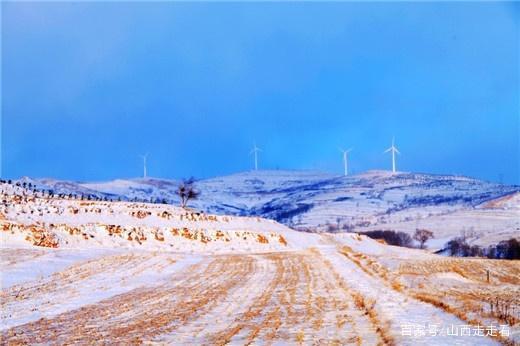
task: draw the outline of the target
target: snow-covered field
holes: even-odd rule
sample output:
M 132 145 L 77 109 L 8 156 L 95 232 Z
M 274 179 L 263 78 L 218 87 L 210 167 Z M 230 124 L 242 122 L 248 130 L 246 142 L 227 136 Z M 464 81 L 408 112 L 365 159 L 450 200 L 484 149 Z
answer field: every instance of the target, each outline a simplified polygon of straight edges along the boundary
M 469 242 L 481 245 L 492 245 L 520 234 L 520 187 L 497 184 L 460 176 L 407 173 L 393 173 L 385 171 L 372 171 L 346 177 L 311 171 L 253 171 L 198 181 L 196 186 L 201 192 L 200 198 L 190 204 L 193 208 L 210 213 L 226 215 L 259 216 L 275 220 L 292 228 L 317 232 L 324 231 L 347 231 L 392 230 L 413 233 L 418 227 L 433 230 L 436 239 L 430 243 L 432 249 L 439 249 L 449 240 L 465 232 Z M 51 189 L 57 193 L 91 194 L 106 198 L 133 200 L 164 200 L 177 205 L 176 181 L 150 178 L 91 183 L 79 183 L 58 181 L 50 179 L 32 180 L 27 178 L 22 181 L 31 182 L 41 188 Z
M 314 234 L 297 232 L 277 222 L 257 217 L 243 217 L 195 212 L 167 205 L 126 202 L 85 201 L 32 196 L 31 191 L 3 183 L 0 213 L 1 249 L 0 344 L 142 344 L 151 345 L 244 344 L 469 345 L 490 345 L 520 342 L 520 261 L 448 258 L 420 250 L 395 247 L 352 233 L 330 233 Z M 489 204 L 479 203 L 477 210 L 494 210 L 508 203 L 516 209 L 517 203 L 509 197 Z

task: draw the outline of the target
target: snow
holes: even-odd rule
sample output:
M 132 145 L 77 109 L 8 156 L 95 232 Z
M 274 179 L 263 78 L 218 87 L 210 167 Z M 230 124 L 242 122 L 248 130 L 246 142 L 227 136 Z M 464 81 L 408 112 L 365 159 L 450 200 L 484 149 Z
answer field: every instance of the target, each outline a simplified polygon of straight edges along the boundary
M 391 324 L 389 328 L 397 340 L 399 345 L 437 345 L 442 346 L 456 343 L 458 345 L 473 345 L 477 343 L 480 345 L 499 345 L 499 343 L 489 339 L 466 337 L 454 337 L 446 335 L 428 335 L 413 337 L 403 336 L 401 333 L 403 325 L 417 325 L 422 326 L 437 325 L 441 328 L 446 328 L 452 325 L 459 326 L 467 323 L 438 309 L 428 304 L 409 299 L 407 296 L 381 285 L 378 280 L 368 275 L 357 267 L 351 262 L 346 261 L 335 251 L 329 251 L 322 249 L 324 253 L 345 280 L 349 280 L 349 283 L 357 290 L 367 297 L 373 299 L 376 303 L 375 307 L 381 315 L 386 316 L 387 320 Z M 351 280 L 354 276 L 357 280 Z
M 490 245 L 517 235 L 520 231 L 520 187 L 503 185 L 460 176 L 423 174 L 400 172 L 394 174 L 388 171 L 370 171 L 346 177 L 313 171 L 248 171 L 227 176 L 201 180 L 196 184 L 201 193 L 199 200 L 190 202 L 190 206 L 208 213 L 224 215 L 259 216 L 276 220 L 292 228 L 316 231 L 326 231 L 339 225 L 339 231 L 344 230 L 361 232 L 376 229 L 389 229 L 411 233 L 417 228 L 431 229 L 438 240 L 432 242 L 434 250 L 442 247 L 444 242 L 458 236 L 463 229 L 474 230 L 477 234 L 473 240 L 482 245 Z M 177 181 L 164 179 L 146 178 L 90 183 L 61 182 L 47 179 L 38 182 L 63 192 L 67 187 L 73 193 L 88 191 L 99 196 L 118 197 L 129 200 L 136 198 L 140 200 L 161 199 L 176 204 L 178 200 L 175 192 Z
M 163 254 L 156 254 L 152 256 L 148 253 L 130 253 L 130 256 L 134 256 L 140 261 L 132 261 L 132 265 L 120 266 L 117 271 L 95 272 L 82 281 L 80 286 L 64 282 L 62 286 L 36 299 L 25 299 L 13 305 L 6 305 L 1 313 L 11 315 L 8 320 L 2 319 L 0 330 L 35 321 L 42 317 L 50 318 L 64 312 L 74 310 L 132 290 L 140 287 L 153 286 L 166 282 L 170 276 L 189 267 L 201 261 L 202 257 L 198 256 L 180 257 L 173 257 L 175 261 L 164 269 L 158 270 L 165 261 L 172 260 L 172 255 Z M 45 258 L 40 257 L 37 262 L 40 269 L 35 270 L 26 264 L 34 266 L 34 262 L 29 262 L 19 268 L 7 271 L 2 275 L 9 280 L 2 290 L 13 285 L 20 285 L 26 282 L 38 282 L 41 287 L 51 284 L 60 277 L 60 273 L 76 267 L 80 268 L 105 259 L 116 259 L 118 255 L 128 255 L 128 252 L 110 251 L 54 250 Z
M 341 344 L 358 343 L 373 345 L 392 341 L 400 345 L 499 345 L 494 338 L 439 335 L 405 336 L 401 331 L 403 325 L 437 325 L 442 328 L 469 324 L 469 320 L 489 324 L 503 323 L 489 313 L 487 302 L 491 299 L 504 299 L 503 304 L 518 305 L 518 262 L 446 258 L 422 250 L 389 246 L 355 233 L 312 233 L 298 232 L 278 222 L 260 217 L 214 214 L 162 204 L 91 201 L 36 196 L 20 187 L 4 184 L 0 188 L 6 201 L 0 208 L 1 317 L 0 334 L 14 343 L 24 341 L 30 344 L 63 343 L 100 340 L 110 344 L 128 344 L 140 340 L 146 343 L 189 344 L 320 344 L 325 340 Z M 518 197 L 514 194 L 497 195 L 511 190 L 461 177 L 434 177 L 404 173 L 372 172 L 353 177 L 341 178 L 310 172 L 274 172 L 250 172 L 206 182 L 206 192 L 212 185 L 216 205 L 220 199 L 232 202 L 235 193 L 238 206 L 268 213 L 284 211 L 287 204 L 311 201 L 316 206 L 303 213 L 305 222 L 321 223 L 343 212 L 356 217 L 352 220 L 381 223 L 379 212 L 409 199 L 404 196 L 412 191 L 418 196 L 431 185 L 419 203 L 431 200 L 427 196 L 466 194 L 469 202 L 426 206 L 410 205 L 391 213 L 393 225 L 424 226 L 425 221 L 438 226 L 436 241 L 443 241 L 474 217 L 496 219 L 514 226 Z M 107 184 L 88 184 L 80 188 L 103 193 L 135 191 L 157 193 L 172 186 L 157 179 L 140 179 Z M 506 235 L 474 229 L 477 240 L 495 241 Z M 511 340 L 518 340 L 519 328 L 513 324 Z M 413 220 L 402 221 L 403 216 L 423 212 Z M 482 280 L 489 270 L 492 277 L 489 283 Z M 445 223 L 454 224 L 453 229 L 443 229 Z M 67 183 L 59 186 L 70 188 L 75 185 Z M 456 184 L 458 192 L 449 191 Z M 340 197 L 352 197 L 335 202 Z M 481 221 L 486 225 L 496 221 Z
M 87 260 L 107 254 L 107 250 L 92 250 L 58 251 L 42 248 L 44 255 L 37 257 L 38 266 L 35 266 L 33 261 L 26 261 L 20 262 L 10 265 L 3 266 L 0 276 L 0 288 L 4 289 L 27 282 L 28 282 L 51 275 L 64 269 L 75 263 Z M 0 250 L 4 250 L 6 248 L 0 248 Z M 20 248 L 18 251 L 22 251 Z
M 17 195 L 7 195 L 11 202 L 0 210 L 7 219 L 0 222 L 6 231 L 0 233 L 0 241 L 3 247 L 11 246 L 22 247 L 33 241 L 34 234 L 38 235 L 38 229 L 45 229 L 60 248 L 98 248 L 129 247 L 137 249 L 201 252 L 266 251 L 282 251 L 306 248 L 318 236 L 310 234 L 302 234 L 274 221 L 255 217 L 224 216 L 201 213 L 168 205 L 122 202 L 85 201 L 29 196 L 26 201 L 19 201 Z

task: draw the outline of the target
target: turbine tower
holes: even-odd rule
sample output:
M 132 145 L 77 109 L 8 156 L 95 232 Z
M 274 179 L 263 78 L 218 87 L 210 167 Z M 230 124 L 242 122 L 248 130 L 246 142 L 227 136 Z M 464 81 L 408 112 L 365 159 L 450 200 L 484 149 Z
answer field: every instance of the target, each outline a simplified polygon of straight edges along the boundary
M 395 146 L 394 142 L 395 138 L 392 138 L 392 143 L 391 147 L 384 151 L 384 153 L 391 152 L 392 156 L 392 172 L 395 173 L 396 171 L 396 165 L 395 154 L 401 154 Z
M 347 176 L 348 174 L 348 153 L 352 151 L 352 148 L 345 150 L 344 150 L 341 148 L 338 150 L 343 153 L 344 172 L 344 176 Z
M 255 143 L 252 150 L 251 149 L 250 155 L 253 154 L 254 154 L 254 157 L 255 171 L 258 170 L 258 152 L 259 152 L 263 151 L 255 145 L 257 144 Z
M 148 153 L 147 153 L 143 155 L 140 155 L 140 156 L 143 160 L 143 178 L 146 178 L 147 176 L 147 159 Z

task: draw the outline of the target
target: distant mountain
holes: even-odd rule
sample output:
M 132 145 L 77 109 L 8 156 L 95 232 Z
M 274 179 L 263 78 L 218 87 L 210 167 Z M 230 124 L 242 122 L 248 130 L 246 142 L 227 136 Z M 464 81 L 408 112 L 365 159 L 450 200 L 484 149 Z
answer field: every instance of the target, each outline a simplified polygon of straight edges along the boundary
M 489 213 L 481 205 L 520 192 L 520 187 L 504 185 L 461 176 L 412 173 L 393 173 L 386 171 L 371 171 L 347 177 L 312 171 L 250 171 L 231 175 L 198 181 L 196 186 L 201 192 L 201 197 L 189 206 L 212 213 L 248 216 L 255 215 L 273 219 L 300 230 L 323 231 L 384 229 L 389 227 L 398 229 L 406 223 L 405 231 L 410 231 L 416 227 L 428 225 L 428 220 L 466 211 Z M 41 188 L 53 189 L 57 193 L 93 194 L 99 197 L 146 200 L 164 200 L 171 204 L 179 202 L 175 192 L 178 181 L 150 178 L 143 178 L 94 183 L 76 183 L 46 179 L 32 180 Z M 483 226 L 477 215 L 473 220 L 469 220 L 464 227 L 471 228 L 473 222 Z M 513 218 L 507 218 L 507 227 L 516 227 Z M 515 210 L 516 203 L 509 203 L 507 207 L 494 208 Z

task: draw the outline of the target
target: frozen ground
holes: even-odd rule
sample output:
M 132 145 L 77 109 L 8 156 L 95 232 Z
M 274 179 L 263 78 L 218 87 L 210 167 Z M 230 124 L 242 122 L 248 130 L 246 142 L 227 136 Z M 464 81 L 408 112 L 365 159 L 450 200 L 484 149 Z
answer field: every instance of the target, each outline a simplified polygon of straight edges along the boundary
M 374 345 L 382 344 L 417 345 L 493 345 L 518 337 L 518 323 L 511 325 L 477 309 L 463 311 L 457 304 L 464 304 L 466 300 L 454 295 L 437 299 L 446 299 L 446 305 L 440 305 L 421 296 L 420 282 L 428 282 L 433 298 L 441 285 L 448 285 L 457 292 L 462 287 L 468 292 L 486 290 L 490 292 L 512 289 L 518 294 L 518 266 L 504 269 L 505 278 L 497 276 L 492 284 L 485 284 L 444 269 L 443 275 L 411 273 L 411 269 L 390 270 L 386 266 L 375 267 L 370 257 L 358 259 L 360 250 L 378 246 L 368 239 L 339 239 L 325 235 L 316 246 L 303 250 L 267 253 L 204 255 L 131 250 L 125 251 L 108 250 L 91 252 L 87 258 L 78 254 L 78 250 L 3 248 L 0 253 L 10 263 L 2 273 L 2 278 L 11 278 L 2 286 L 0 335 L 3 344 L 25 343 L 30 344 L 233 344 L 351 344 Z M 512 336 L 506 338 L 483 336 L 447 336 L 447 329 L 470 325 L 473 331 L 479 323 L 483 326 L 494 325 L 497 331 L 505 325 Z M 25 274 L 45 265 L 46 271 L 35 276 Z M 406 257 L 392 254 L 389 260 L 394 262 L 398 258 L 407 264 Z M 435 261 L 439 256 L 426 255 L 425 260 Z M 400 270 L 410 276 L 397 278 Z M 359 248 L 344 245 L 360 244 Z M 409 327 L 412 335 L 405 334 Z M 380 254 L 378 261 L 386 259 Z M 63 258 L 70 262 L 64 266 Z
M 127 344 L 165 345 L 223 344 L 240 345 L 252 344 L 459 345 L 483 345 L 506 344 L 520 341 L 519 328 L 520 265 L 518 261 L 444 258 L 421 250 L 392 247 L 356 234 L 312 234 L 296 232 L 276 222 L 255 217 L 218 216 L 192 212 L 166 205 L 122 202 L 96 202 L 36 197 L 18 187 L 4 185 L 0 215 L 1 243 L 0 344 Z

